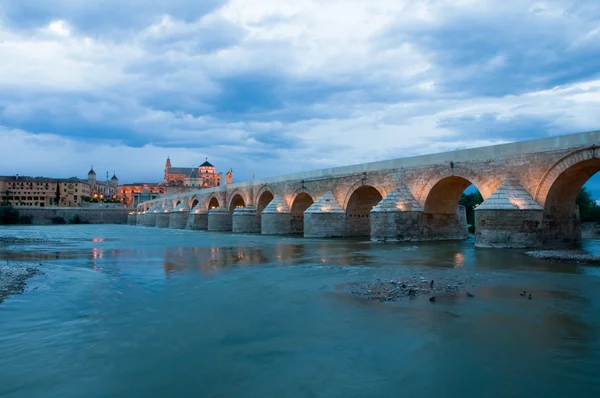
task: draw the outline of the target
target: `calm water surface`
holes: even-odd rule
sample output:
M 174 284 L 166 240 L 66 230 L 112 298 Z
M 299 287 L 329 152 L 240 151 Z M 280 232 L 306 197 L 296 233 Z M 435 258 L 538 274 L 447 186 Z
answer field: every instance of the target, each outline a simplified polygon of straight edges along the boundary
M 472 242 L 391 245 L 352 240 L 316 240 L 113 226 L 3 227 L 0 236 L 47 238 L 55 242 L 24 246 L 0 246 L 0 261 L 41 262 L 44 274 L 30 280 L 28 292 L 0 303 L 0 397 L 401 397 L 600 397 L 600 272 L 597 268 L 535 260 L 518 251 L 475 249 Z M 464 276 L 476 275 L 480 282 L 474 289 L 475 299 L 460 297 L 431 304 L 426 297 L 394 303 L 368 302 L 349 295 L 342 287 L 346 283 L 430 272 Z M 586 242 L 588 251 L 600 252 L 599 242 Z M 531 301 L 518 296 L 523 289 L 534 293 Z

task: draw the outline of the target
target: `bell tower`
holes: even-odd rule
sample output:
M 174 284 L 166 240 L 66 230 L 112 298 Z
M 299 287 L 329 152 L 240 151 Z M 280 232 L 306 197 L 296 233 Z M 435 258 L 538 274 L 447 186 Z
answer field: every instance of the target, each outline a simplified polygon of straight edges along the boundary
M 169 170 L 171 167 L 171 162 L 169 157 L 167 157 L 164 173 L 164 181 L 165 185 L 168 184 L 169 180 L 168 179 L 168 174 Z

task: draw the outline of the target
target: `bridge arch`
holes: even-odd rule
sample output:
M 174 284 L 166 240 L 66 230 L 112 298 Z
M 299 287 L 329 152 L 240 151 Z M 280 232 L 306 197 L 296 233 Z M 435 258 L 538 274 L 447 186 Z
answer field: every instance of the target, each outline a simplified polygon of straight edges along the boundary
M 589 147 L 571 152 L 560 159 L 547 170 L 537 188 L 534 199 L 547 209 L 564 206 L 565 209 L 574 210 L 575 202 L 575 198 L 587 180 L 600 170 L 600 148 L 594 146 Z
M 295 192 L 292 198 L 290 208 L 290 233 L 295 234 L 302 234 L 304 231 L 304 213 L 314 202 L 314 196 L 305 188 L 301 188 Z
M 236 207 L 245 207 L 246 205 L 246 201 L 241 191 L 236 189 L 232 193 L 229 203 L 228 208 L 229 214 L 232 215 Z
M 386 196 L 387 192 L 385 188 L 380 184 L 370 179 L 362 179 L 351 186 L 346 193 L 345 198 L 343 204 L 343 208 L 347 210 L 351 198 L 358 189 L 362 187 L 367 186 L 372 188 L 376 190 L 382 198 Z
M 273 190 L 267 186 L 263 186 L 258 192 L 255 200 L 257 213 L 259 217 L 262 212 L 273 199 L 274 197 Z
M 472 184 L 478 189 L 484 200 L 491 195 L 504 179 L 502 176 L 484 177 L 468 168 L 454 166 L 450 166 L 438 169 L 430 177 L 418 196 L 418 201 L 424 209 L 426 213 L 451 213 L 456 211 L 456 207 L 464 190 Z
M 215 194 L 213 192 L 208 198 L 206 204 L 206 208 L 207 210 L 219 208 L 221 207 L 221 205 L 219 197 Z
M 346 236 L 370 236 L 370 212 L 386 195 L 386 191 L 378 184 L 370 180 L 362 180 L 355 184 L 349 189 L 344 202 L 344 207 L 346 211 Z
M 600 170 L 599 148 L 591 146 L 570 153 L 555 163 L 545 174 L 536 192 L 535 198 L 544 208 L 544 222 L 545 226 L 543 240 L 547 246 L 574 246 L 579 244 L 581 240 L 581 220 L 576 201 L 577 196 L 586 182 L 590 178 Z
M 199 204 L 199 200 L 197 196 L 195 194 L 194 196 L 190 198 L 188 202 L 188 206 L 190 210 L 197 206 Z

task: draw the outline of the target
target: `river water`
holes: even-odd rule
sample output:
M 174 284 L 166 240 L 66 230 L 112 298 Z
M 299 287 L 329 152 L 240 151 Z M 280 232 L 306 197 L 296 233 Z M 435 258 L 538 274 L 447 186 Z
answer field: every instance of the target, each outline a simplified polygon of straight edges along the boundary
M 0 235 L 48 239 L 52 242 L 0 247 L 0 260 L 40 264 L 44 274 L 31 278 L 25 293 L 10 297 L 0 305 L 0 397 L 437 397 L 600 397 L 600 272 L 598 268 L 533 259 L 516 250 L 475 249 L 472 242 L 452 243 L 380 244 L 357 240 L 317 240 L 119 226 L 85 225 L 79 226 L 11 227 L 0 229 Z M 410 274 L 475 278 L 474 299 L 461 294 L 431 303 L 427 297 L 383 303 L 356 298 L 343 288 L 349 283 L 399 277 Z M 600 243 L 587 241 L 589 251 L 599 252 Z M 532 301 L 519 295 L 524 289 L 533 294 Z

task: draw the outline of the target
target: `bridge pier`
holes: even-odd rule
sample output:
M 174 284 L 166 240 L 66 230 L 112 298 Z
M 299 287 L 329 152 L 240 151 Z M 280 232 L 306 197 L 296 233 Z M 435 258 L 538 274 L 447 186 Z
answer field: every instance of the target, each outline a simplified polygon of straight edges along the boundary
M 173 208 L 170 204 L 169 204 L 164 207 L 158 210 L 156 214 L 156 221 L 155 226 L 158 228 L 168 228 L 169 224 L 170 217 L 170 213 Z
M 343 237 L 345 233 L 346 215 L 337 202 L 331 191 L 329 191 L 321 197 L 304 212 L 304 236 L 312 238 L 339 237 Z
M 170 215 L 170 210 L 168 209 L 162 212 L 158 213 L 156 217 L 156 225 L 154 225 L 158 228 L 167 228 L 169 227 Z
M 157 214 L 153 210 L 149 210 L 144 216 L 143 221 L 142 219 L 143 225 L 143 226 L 154 227 L 156 226 Z
M 137 219 L 137 214 L 134 212 L 130 212 L 127 217 L 127 224 L 130 225 L 136 225 Z
M 170 211 L 169 216 L 169 220 L 168 227 L 171 229 L 184 229 L 187 223 L 189 212 L 189 208 L 187 204 L 187 201 L 183 200 L 172 210 Z
M 423 209 L 419 203 L 415 200 L 412 194 L 404 184 L 403 184 L 383 198 L 371 212 L 371 240 L 378 241 L 412 241 L 421 240 L 421 234 L 423 213 Z
M 567 248 L 578 247 L 582 241 L 580 218 L 578 208 L 572 213 L 567 213 L 558 211 L 545 214 L 542 220 L 541 239 L 543 245 L 549 247 L 558 247 Z
M 291 216 L 289 208 L 284 199 L 280 196 L 275 196 L 267 206 L 266 206 L 261 215 L 261 233 L 267 235 L 285 235 L 291 233 Z
M 498 189 L 479 206 L 475 210 L 475 224 L 476 246 L 481 247 L 508 248 L 534 248 L 542 245 L 542 231 L 543 209 L 519 183 L 515 178 L 507 178 Z
M 197 230 L 208 230 L 208 211 L 200 204 L 199 204 L 190 211 L 187 220 L 186 229 Z
M 466 210 L 464 206 L 459 206 L 455 214 L 440 213 L 423 213 L 422 222 L 422 240 L 462 240 L 468 238 L 468 227 L 466 215 Z
M 252 207 L 241 207 L 234 210 L 232 217 L 232 231 L 235 233 L 261 233 L 261 227 L 260 218 L 258 217 L 256 208 Z
M 208 215 L 208 231 L 223 232 L 232 232 L 232 217 L 229 213 L 227 209 L 221 208 L 215 208 L 209 210 Z
M 172 211 L 170 214 L 168 227 L 171 229 L 184 229 L 186 226 L 189 214 L 189 210 L 181 210 L 179 211 Z

